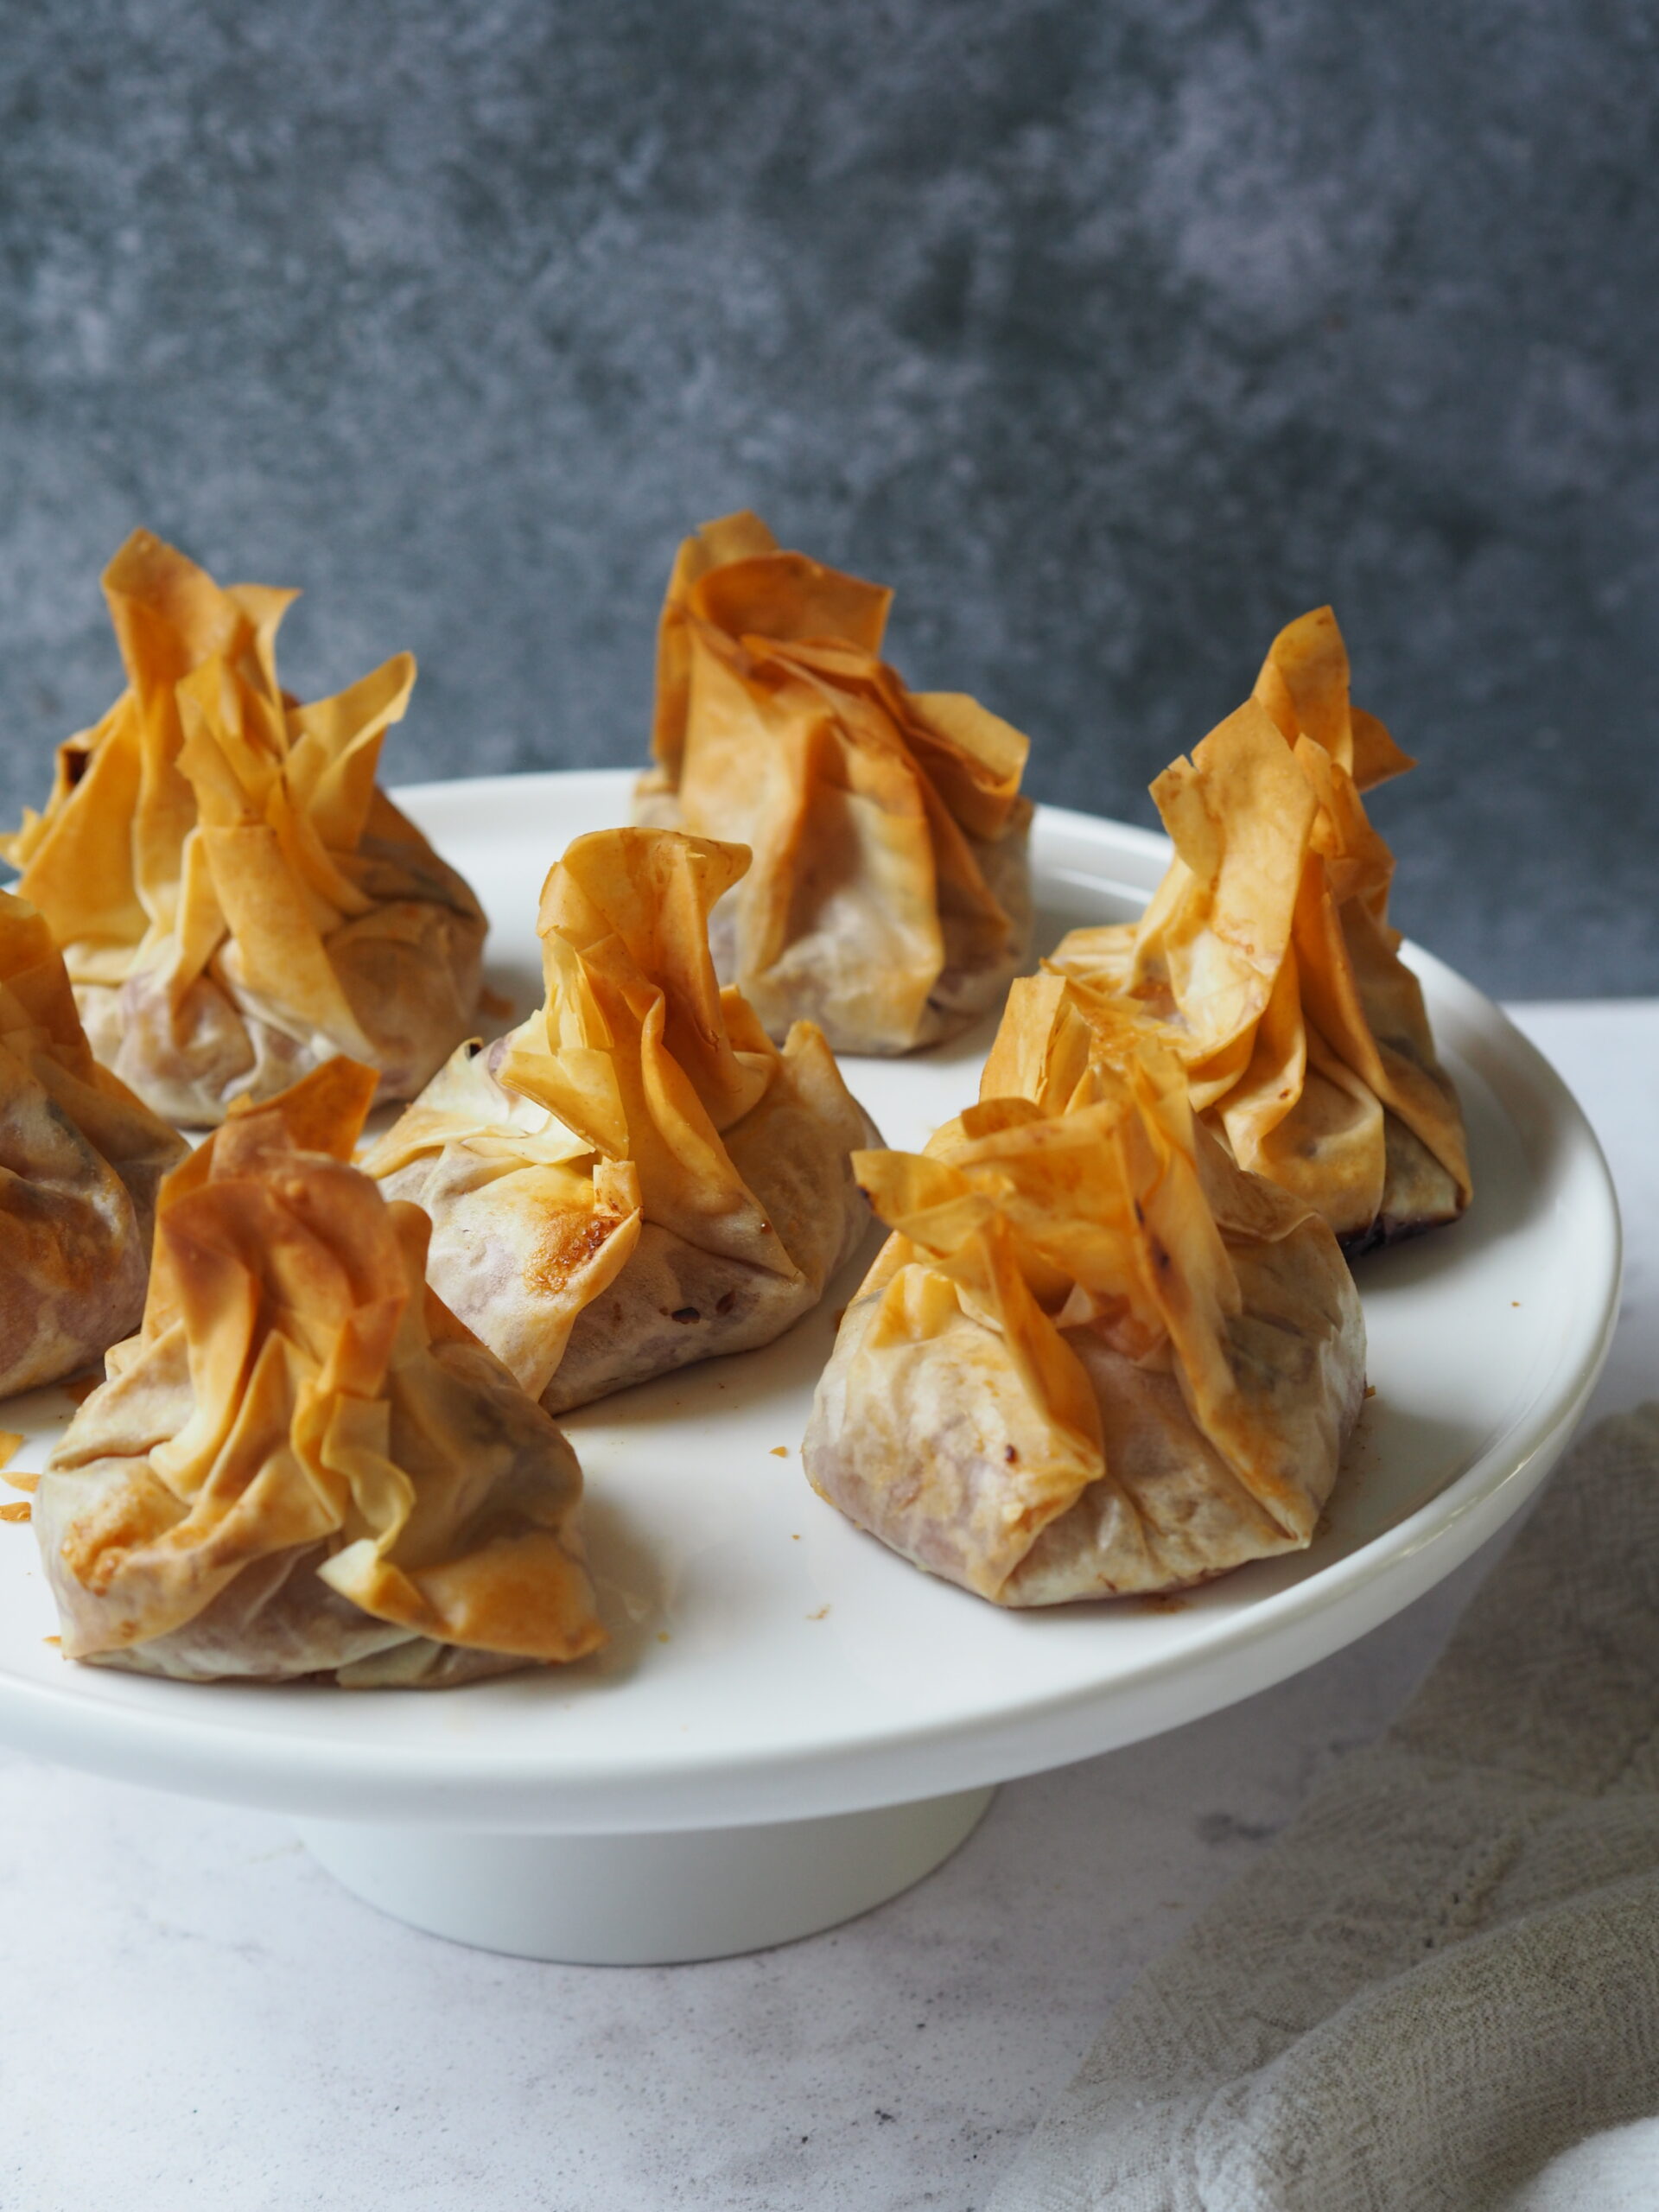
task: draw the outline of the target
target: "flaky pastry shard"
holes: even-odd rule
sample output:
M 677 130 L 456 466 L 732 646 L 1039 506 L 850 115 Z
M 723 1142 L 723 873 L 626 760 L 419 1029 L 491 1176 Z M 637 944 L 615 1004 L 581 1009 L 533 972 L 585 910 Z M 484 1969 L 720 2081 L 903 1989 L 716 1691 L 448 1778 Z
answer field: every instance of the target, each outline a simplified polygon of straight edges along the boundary
M 1141 1044 L 1114 1071 L 1101 1058 L 1077 1058 L 1067 1096 L 1047 1112 L 1029 1098 L 985 1099 L 939 1134 L 925 1155 L 866 1152 L 855 1160 L 861 1183 L 893 1233 L 846 1314 L 816 1397 L 803 1451 L 808 1478 L 832 1504 L 917 1565 L 1000 1605 L 1020 1607 L 1178 1588 L 1310 1542 L 1363 1395 L 1364 1331 L 1358 1298 L 1332 1231 L 1316 1213 L 1238 1167 L 1192 1115 L 1180 1065 L 1159 1046 Z M 1057 977 L 1014 987 L 1014 992 L 1066 992 Z M 1058 1058 L 1050 1071 L 1057 1098 L 1069 1074 Z
M 707 917 L 748 864 L 742 848 L 670 832 L 632 828 L 578 837 L 548 876 L 539 907 L 546 989 L 544 1007 L 496 1045 L 464 1046 L 381 1141 L 365 1164 L 390 1193 L 417 1201 L 432 1217 L 430 1279 L 448 1302 L 550 1411 L 559 1412 L 693 1361 L 770 1342 L 813 1305 L 868 1224 L 849 1156 L 871 1133 L 818 1028 L 798 1022 L 778 1051 L 738 988 L 717 985 L 709 949 Z
M 426 1221 L 416 1207 L 390 1203 L 349 1158 L 375 1088 L 375 1071 L 337 1059 L 268 1103 L 237 1113 L 162 1185 L 151 1285 L 140 1332 L 109 1353 L 107 1381 L 81 1406 L 41 1476 L 33 1515 L 69 1656 L 184 1680 L 331 1675 L 345 1687 L 435 1687 L 588 1654 L 603 1643 L 576 1521 L 582 1480 L 574 1452 L 550 1419 L 425 1287 Z
M 275 658 L 276 629 L 295 593 L 249 585 L 222 588 L 177 551 L 141 531 L 118 552 L 103 578 L 129 686 L 98 725 L 60 747 L 55 785 L 46 808 L 0 844 L 62 949 L 93 1052 L 157 1112 L 181 1126 L 215 1125 L 236 1098 L 267 1098 L 337 1053 L 376 1067 L 383 1098 L 411 1096 L 467 1033 L 475 1016 L 485 920 L 474 895 L 375 783 L 385 732 L 404 715 L 416 670 L 404 653 L 336 696 L 302 706 L 280 688 Z
M 19 897 L 0 891 L 0 1397 L 58 1380 L 92 1363 L 136 1326 L 143 1308 L 158 1185 L 188 1151 L 185 1143 L 93 1058 L 80 1022 L 63 960 L 43 918 Z
M 742 512 L 706 525 L 679 547 L 660 623 L 652 766 L 637 787 L 636 820 L 747 844 L 753 868 L 713 918 L 714 959 L 721 979 L 738 984 L 775 1040 L 799 1017 L 817 1021 L 837 1052 L 900 1054 L 957 1033 L 994 1005 L 1029 956 L 1032 918 L 1027 842 L 1032 804 L 1019 793 L 1028 740 L 964 694 L 913 694 L 880 655 L 891 592 L 779 547 L 759 518 Z
M 1064 940 L 1050 963 L 1094 1003 L 1124 997 L 1160 1024 L 1187 1068 L 1192 1105 L 1243 1166 L 1285 1188 L 1327 1218 L 1351 1255 L 1456 1219 L 1472 1195 L 1465 1133 L 1456 1088 L 1438 1059 L 1419 983 L 1397 955 L 1401 938 L 1387 918 L 1393 855 L 1369 822 L 1360 792 L 1411 764 L 1378 721 L 1350 704 L 1347 653 L 1329 607 L 1304 615 L 1276 638 L 1250 699 L 1151 787 L 1177 855 L 1139 925 L 1077 930 Z

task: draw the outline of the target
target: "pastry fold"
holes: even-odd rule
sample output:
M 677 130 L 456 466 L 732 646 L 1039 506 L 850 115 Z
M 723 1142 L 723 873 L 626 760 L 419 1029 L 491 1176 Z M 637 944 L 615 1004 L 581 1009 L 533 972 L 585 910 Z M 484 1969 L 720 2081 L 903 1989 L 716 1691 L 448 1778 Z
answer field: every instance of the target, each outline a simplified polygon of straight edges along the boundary
M 1086 1050 L 1084 1016 L 1067 1004 L 1047 1110 L 1030 1097 L 987 1098 L 938 1134 L 925 1155 L 866 1151 L 855 1159 L 861 1184 L 893 1233 L 846 1314 L 817 1395 L 803 1452 L 808 1478 L 832 1504 L 917 1565 L 1000 1605 L 1020 1607 L 1177 1588 L 1310 1542 L 1363 1395 L 1364 1331 L 1358 1298 L 1332 1232 L 1314 1211 L 1238 1167 L 1191 1113 L 1182 1069 L 1154 1042 L 1132 1045 L 1115 1068 Z M 1015 984 L 1014 994 L 1069 1001 L 1069 986 L 1051 976 Z
M 337 1053 L 375 1067 L 383 1098 L 411 1096 L 467 1033 L 475 1014 L 486 920 L 472 893 L 375 783 L 384 734 L 405 712 L 416 671 L 403 653 L 336 696 L 302 706 L 281 688 L 275 663 L 277 626 L 296 594 L 254 586 L 221 587 L 175 550 L 138 531 L 113 559 L 103 579 L 129 685 L 98 726 L 61 746 L 50 800 L 0 844 L 62 949 L 93 1052 L 157 1112 L 181 1126 L 215 1125 L 236 1098 L 265 1099 Z
M 1456 1219 L 1472 1195 L 1465 1135 L 1457 1090 L 1438 1059 L 1420 985 L 1399 957 L 1400 934 L 1387 918 L 1393 855 L 1367 818 L 1361 791 L 1411 765 L 1378 721 L 1350 704 L 1348 658 L 1333 613 L 1323 607 L 1289 625 L 1274 643 L 1251 697 L 1151 787 L 1177 855 L 1139 925 L 1074 930 L 1050 963 L 1091 1005 L 1123 998 L 1159 1024 L 1187 1070 L 1192 1106 L 1240 1162 L 1322 1213 L 1351 1254 Z
M 162 1177 L 185 1156 L 186 1144 L 93 1058 L 80 1022 L 65 966 L 44 919 L 23 899 L 0 891 L 0 1397 L 58 1380 L 92 1363 L 137 1325 L 144 1304 L 157 1190 Z
M 574 1452 L 549 1417 L 425 1287 L 426 1220 L 415 1207 L 388 1203 L 349 1158 L 377 1082 L 373 1071 L 336 1059 L 268 1104 L 238 1112 L 162 1185 L 152 1279 L 141 1332 L 109 1353 L 107 1381 L 82 1404 L 41 1478 L 33 1515 L 69 1656 L 181 1679 L 331 1675 L 344 1686 L 435 1686 L 582 1656 L 604 1642 L 575 1522 L 582 1483 Z
M 738 988 L 717 984 L 709 948 L 709 914 L 748 865 L 742 848 L 666 831 L 632 828 L 579 837 L 546 879 L 539 913 L 546 990 L 543 1007 L 493 1046 L 464 1046 L 380 1141 L 365 1163 L 390 1194 L 416 1201 L 432 1217 L 429 1276 L 442 1297 L 550 1411 L 559 1412 L 690 1362 L 770 1342 L 813 1305 L 868 1224 L 849 1156 L 871 1133 L 818 1028 L 800 1021 L 779 1051 Z
M 742 990 L 770 1035 L 780 1041 L 798 1017 L 816 1020 L 836 1052 L 896 1055 L 955 1035 L 992 1007 L 1029 956 L 1032 919 L 1027 842 L 1032 806 L 1020 793 L 1028 740 L 964 694 L 913 694 L 880 655 L 891 592 L 779 547 L 760 518 L 743 512 L 706 525 L 679 548 L 660 626 L 652 766 L 637 787 L 636 820 L 747 844 L 754 866 L 713 918 L 715 969 Z

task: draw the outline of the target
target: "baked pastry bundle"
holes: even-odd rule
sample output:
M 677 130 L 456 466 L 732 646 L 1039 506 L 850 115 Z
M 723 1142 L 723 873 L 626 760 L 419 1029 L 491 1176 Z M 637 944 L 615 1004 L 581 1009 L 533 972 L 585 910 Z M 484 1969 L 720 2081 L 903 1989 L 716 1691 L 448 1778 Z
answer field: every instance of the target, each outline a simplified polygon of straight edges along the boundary
M 1064 981 L 1052 976 L 1014 984 L 1007 1057 L 1042 1071 L 1039 1096 L 988 1096 L 935 1136 L 925 1155 L 863 1151 L 855 1160 L 860 1183 L 892 1234 L 845 1315 L 816 1397 L 802 1454 L 810 1481 L 830 1503 L 917 1565 L 1004 1606 L 1025 1607 L 1181 1587 L 1310 1541 L 1364 1393 L 1364 1332 L 1358 1296 L 1332 1231 L 1316 1211 L 1239 1167 L 1191 1110 L 1183 1069 L 1157 1041 L 1120 1030 L 1112 1065 Z
M 1075 930 L 1051 961 L 1092 1002 L 1126 999 L 1157 1022 L 1187 1070 L 1192 1107 L 1243 1166 L 1280 1185 L 1327 1219 L 1351 1255 L 1456 1219 L 1471 1192 L 1464 1121 L 1455 1088 L 1437 1057 L 1420 985 L 1398 957 L 1399 935 L 1387 918 L 1393 857 L 1366 816 L 1361 792 L 1411 765 L 1380 722 L 1350 703 L 1348 657 L 1333 613 L 1323 607 L 1289 625 L 1274 642 L 1251 698 L 1152 785 L 1177 855 L 1139 924 Z
M 33 1515 L 68 1656 L 185 1680 L 328 1675 L 345 1686 L 439 1686 L 589 1653 L 603 1642 L 576 1523 L 582 1474 L 558 1428 L 425 1286 L 426 1220 L 416 1207 L 390 1203 L 349 1159 L 378 1080 L 373 1071 L 337 1059 L 265 1105 L 238 1111 L 162 1185 L 152 1276 L 140 1332 L 109 1352 L 108 1378 L 79 1408 L 40 1479 Z
M 713 918 L 715 964 L 722 981 L 736 983 L 776 1041 L 801 1017 L 816 1020 L 836 1052 L 899 1054 L 952 1037 L 994 1007 L 1028 957 L 1032 923 L 1027 840 L 1032 806 L 1019 791 L 1028 748 L 1026 737 L 963 694 L 912 694 L 880 654 L 892 593 L 779 547 L 759 518 L 742 512 L 709 524 L 680 546 L 659 626 L 652 769 L 640 780 L 634 809 L 639 822 L 747 844 L 753 866 Z
M 55 785 L 46 808 L 0 844 L 62 950 L 92 1051 L 159 1114 L 180 1125 L 214 1125 L 236 1098 L 266 1098 L 337 1053 L 375 1067 L 385 1098 L 411 1096 L 471 1029 L 486 924 L 472 891 L 378 787 L 376 772 L 384 734 L 404 715 L 416 674 L 411 656 L 400 654 L 339 696 L 303 706 L 282 690 L 276 668 L 276 629 L 294 593 L 255 586 L 221 588 L 176 550 L 139 531 L 116 555 L 103 580 L 129 685 L 98 725 L 60 747 Z
M 488 1046 L 464 1046 L 374 1148 L 365 1164 L 390 1195 L 416 1201 L 432 1218 L 429 1274 L 439 1294 L 541 1402 L 556 1414 L 695 1360 L 769 1343 L 814 1304 L 868 1225 L 848 1157 L 873 1135 L 818 1028 L 798 1021 L 779 1050 L 738 988 L 716 983 L 709 946 L 709 913 L 745 874 L 742 848 L 668 831 L 632 828 L 578 837 L 548 876 L 539 906 L 546 1002 L 512 1034 Z
M 5 844 L 36 907 L 1 893 L 0 1391 L 56 1376 L 114 1347 L 40 1481 L 34 1514 L 69 1656 L 181 1679 L 326 1677 L 345 1685 L 435 1685 L 584 1656 L 604 1642 L 577 1523 L 582 1472 L 552 1416 L 697 1360 L 766 1344 L 816 1305 L 877 1213 L 891 1233 L 841 1322 L 803 1446 L 807 1475 L 828 1502 L 918 1567 L 1008 1608 L 1179 1589 L 1311 1541 L 1364 1395 L 1365 1325 L 1344 1255 L 1456 1217 L 1471 1197 L 1462 1115 L 1387 913 L 1393 862 L 1361 793 L 1411 763 L 1350 697 L 1347 652 L 1328 607 L 1279 634 L 1249 700 L 1153 786 L 1177 857 L 1138 925 L 1073 931 L 1039 975 L 1019 979 L 1032 932 L 1025 738 L 962 695 L 913 695 L 880 656 L 891 594 L 779 547 L 755 516 L 711 523 L 681 545 L 660 623 L 652 767 L 636 789 L 637 826 L 577 837 L 541 891 L 543 1003 L 493 1044 L 471 1038 L 485 922 L 476 899 L 376 785 L 377 755 L 415 680 L 407 655 L 310 708 L 281 690 L 274 642 L 289 594 L 214 582 L 154 537 L 130 539 L 105 577 L 130 686 L 97 728 L 62 747 L 51 802 Z M 899 1054 L 953 1036 L 1007 995 L 978 1101 L 916 1154 L 885 1150 L 832 1050 Z M 372 1103 L 413 1098 L 358 1167 L 352 1155 Z M 218 1127 L 193 1157 L 156 1116 Z
M 22 899 L 0 891 L 0 1396 L 62 1379 L 94 1361 L 135 1327 L 143 1309 L 157 1190 L 162 1177 L 186 1155 L 185 1142 L 93 1058 L 79 1021 L 65 965 L 43 918 Z

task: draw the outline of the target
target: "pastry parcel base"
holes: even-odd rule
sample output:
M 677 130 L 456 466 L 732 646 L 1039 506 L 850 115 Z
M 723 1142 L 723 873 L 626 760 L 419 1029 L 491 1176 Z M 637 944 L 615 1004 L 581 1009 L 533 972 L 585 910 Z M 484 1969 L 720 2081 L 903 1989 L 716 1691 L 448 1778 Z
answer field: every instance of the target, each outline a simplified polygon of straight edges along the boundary
M 214 1126 L 236 1100 L 267 1098 L 338 1054 L 376 1067 L 383 1098 L 411 1096 L 470 1030 L 476 1010 L 486 922 L 473 893 L 380 791 L 375 778 L 385 734 L 404 714 L 416 676 L 412 657 L 400 654 L 336 696 L 303 705 L 282 689 L 276 666 L 276 632 L 293 592 L 218 584 L 172 548 L 137 531 L 105 571 L 105 588 L 130 683 L 98 726 L 60 747 L 55 784 L 46 808 L 0 844 L 62 949 L 93 1052 L 156 1112 L 181 1126 Z
M 963 694 L 913 694 L 879 654 L 892 593 L 780 548 L 760 518 L 743 512 L 707 525 L 680 546 L 661 620 L 652 766 L 636 791 L 637 822 L 747 844 L 755 864 L 713 914 L 713 953 L 721 981 L 738 985 L 775 1041 L 800 1018 L 816 1022 L 836 1052 L 900 1054 L 956 1035 L 992 1007 L 1028 957 L 1032 928 L 1028 839 L 1032 805 L 1018 791 L 1028 750 L 1026 737 Z
M 803 1452 L 809 1479 L 828 1501 L 916 1565 L 996 1603 L 1016 1608 L 1179 1589 L 1311 1541 L 1363 1398 L 1364 1331 L 1357 1293 L 1330 1229 L 1317 1215 L 1236 1166 L 1205 1130 L 1173 1111 L 1141 1116 L 1115 1163 L 1108 1157 L 1114 1107 L 1042 1118 L 1026 1103 L 997 1099 L 976 1109 L 935 1141 L 941 1167 L 969 1173 L 895 1207 L 879 1186 L 872 1194 L 885 1218 L 901 1221 L 846 1314 L 816 1399 Z M 1103 1235 L 1097 1193 L 1114 1180 L 1116 1219 Z M 864 1176 L 901 1156 L 861 1154 Z
M 1105 1034 L 1127 1003 L 1155 1025 L 1187 1069 L 1192 1107 L 1239 1161 L 1321 1212 L 1351 1255 L 1456 1220 L 1472 1193 L 1462 1112 L 1454 1085 L 1438 1058 L 1420 984 L 1403 962 L 1387 912 L 1394 857 L 1368 818 L 1361 793 L 1411 765 L 1380 722 L 1351 703 L 1347 652 L 1331 609 L 1322 607 L 1291 624 L 1274 639 L 1251 697 L 1152 786 L 1177 855 L 1138 925 L 1073 931 L 1047 963 L 1077 986 L 1077 1004 Z
M 803 1021 L 775 1048 L 739 991 L 717 986 L 708 947 L 708 914 L 747 866 L 741 848 L 637 828 L 578 838 L 548 878 L 541 909 L 547 1002 L 525 1025 L 488 1048 L 464 1047 L 374 1149 L 366 1165 L 389 1194 L 420 1204 L 434 1222 L 429 1268 L 437 1291 L 550 1411 L 557 1413 L 695 1361 L 769 1343 L 812 1306 L 869 1225 L 849 1156 L 873 1134 L 818 1030 Z
M 94 1058 L 80 1025 L 63 962 L 43 918 L 19 898 L 0 892 L 0 1395 L 7 1396 L 60 1379 L 94 1362 L 136 1326 L 143 1310 L 157 1191 L 162 1177 L 185 1156 L 186 1144 Z
M 141 1332 L 109 1353 L 107 1381 L 81 1405 L 40 1479 L 33 1516 L 68 1657 L 178 1679 L 330 1677 L 343 1687 L 435 1687 L 583 1656 L 603 1643 L 576 1522 L 582 1475 L 571 1448 L 548 1416 L 425 1287 L 426 1222 L 416 1208 L 389 1204 L 348 1157 L 375 1086 L 375 1071 L 336 1060 L 269 1105 L 235 1116 L 163 1187 L 150 1294 Z

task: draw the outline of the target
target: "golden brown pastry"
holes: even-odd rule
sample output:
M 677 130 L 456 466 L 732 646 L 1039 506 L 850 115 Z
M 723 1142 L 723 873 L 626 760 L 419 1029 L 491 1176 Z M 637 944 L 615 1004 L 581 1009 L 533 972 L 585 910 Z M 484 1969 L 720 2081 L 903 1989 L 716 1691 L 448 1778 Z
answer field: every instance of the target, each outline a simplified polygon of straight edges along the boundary
M 114 558 L 103 579 L 129 685 L 99 724 L 60 747 L 55 785 L 46 809 L 0 843 L 63 950 L 92 1051 L 156 1111 L 179 1125 L 213 1125 L 237 1097 L 266 1098 L 331 1056 L 345 1053 L 378 1069 L 383 1098 L 411 1096 L 467 1033 L 475 1014 L 485 920 L 470 889 L 381 792 L 374 779 L 385 731 L 403 716 L 416 676 L 413 658 L 401 654 L 340 696 L 302 707 L 281 689 L 275 665 L 276 630 L 294 593 L 248 585 L 222 588 L 176 550 L 138 531 Z
M 1062 1022 L 1047 1071 L 1052 1090 L 1071 1090 L 1048 1113 L 1029 1098 L 986 1099 L 937 1136 L 925 1156 L 870 1151 L 855 1157 L 859 1180 L 893 1234 L 846 1314 L 817 1392 L 803 1452 L 809 1479 L 832 1504 L 914 1563 L 998 1604 L 1017 1607 L 1177 1588 L 1310 1541 L 1363 1395 L 1364 1330 L 1358 1298 L 1332 1232 L 1316 1213 L 1238 1166 L 1192 1116 L 1179 1064 L 1154 1045 L 1128 1048 L 1114 1071 Z M 1064 1000 L 1066 986 L 1046 977 L 1014 991 Z
M 109 1378 L 80 1408 L 41 1478 L 33 1515 L 69 1656 L 181 1679 L 332 1675 L 343 1685 L 431 1687 L 583 1656 L 603 1643 L 576 1523 L 582 1477 L 573 1451 L 549 1417 L 424 1286 L 427 1223 L 416 1207 L 389 1204 L 349 1158 L 375 1087 L 374 1071 L 335 1060 L 266 1105 L 238 1112 L 162 1185 L 151 1287 L 141 1332 L 109 1353 Z
M 771 1035 L 780 1041 L 798 1017 L 817 1021 L 836 1052 L 900 1054 L 957 1033 L 995 1004 L 1028 957 L 1032 923 L 1027 841 L 1032 807 L 1019 791 L 1027 739 L 963 694 L 914 694 L 879 656 L 892 593 L 779 547 L 759 518 L 742 512 L 706 525 L 679 548 L 660 625 L 652 766 L 638 786 L 636 820 L 748 844 L 754 866 L 713 920 L 715 969 L 741 988 Z
M 1323 607 L 1291 624 L 1274 641 L 1250 700 L 1155 781 L 1152 791 L 1178 855 L 1138 925 L 1076 930 L 1063 941 L 1051 963 L 1093 1004 L 1123 996 L 1161 1025 L 1187 1068 L 1192 1105 L 1243 1166 L 1282 1186 L 1328 1220 L 1351 1254 L 1456 1219 L 1472 1192 L 1457 1090 L 1437 1058 L 1419 983 L 1400 959 L 1386 909 L 1394 859 L 1366 817 L 1360 792 L 1410 764 L 1377 721 L 1349 703 L 1347 655 L 1332 613 Z
M 188 1151 L 183 1141 L 93 1058 L 78 1016 L 65 965 L 44 920 L 22 899 L 0 892 L 0 1397 L 55 1381 L 90 1363 L 136 1326 L 143 1306 L 158 1183 Z
M 559 1412 L 690 1362 L 770 1342 L 813 1305 L 868 1224 L 848 1156 L 872 1134 L 817 1027 L 798 1022 L 779 1052 L 739 990 L 716 985 L 708 944 L 708 913 L 747 865 L 741 847 L 638 828 L 596 833 L 575 840 L 546 880 L 539 913 L 547 994 L 544 1007 L 496 1045 L 464 1046 L 378 1144 L 365 1165 L 391 1194 L 416 1201 L 433 1219 L 429 1274 L 439 1293 L 550 1411 Z

